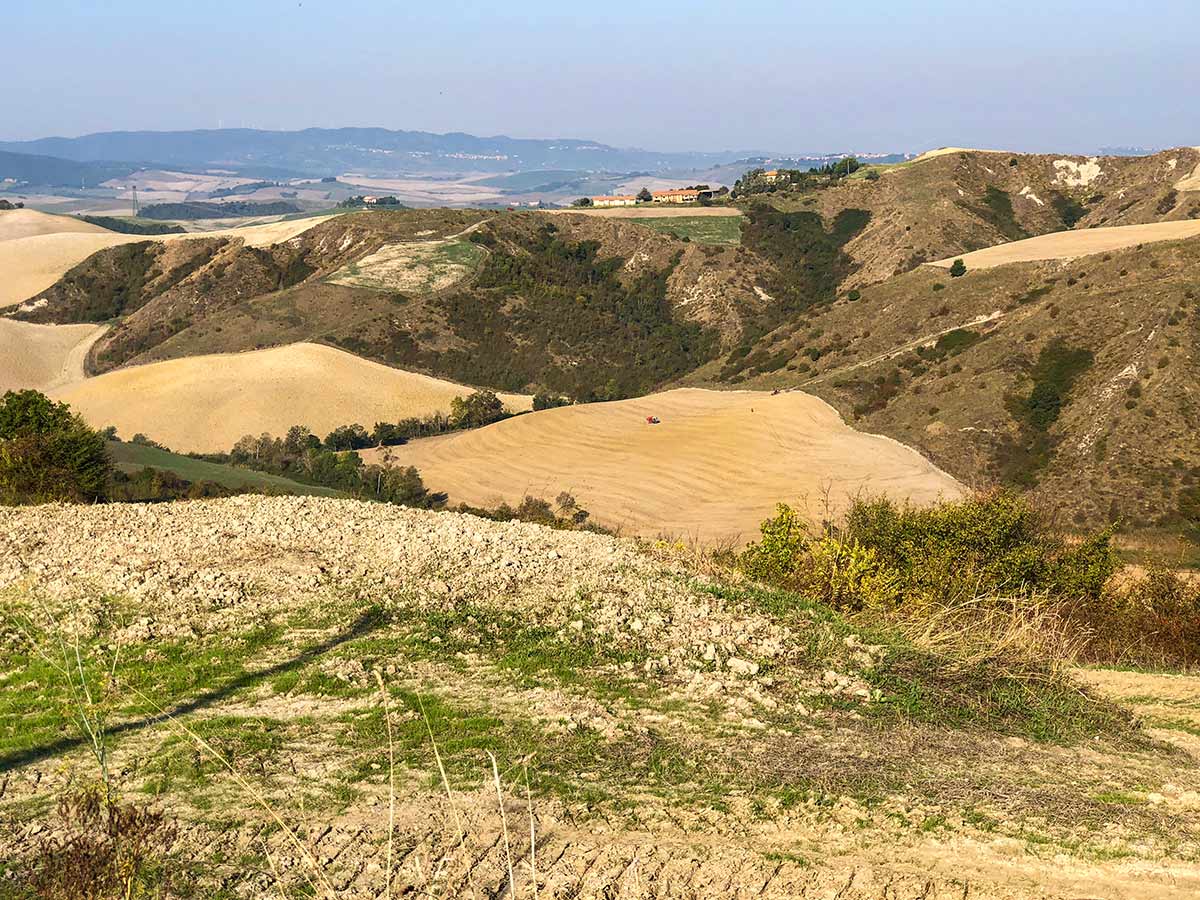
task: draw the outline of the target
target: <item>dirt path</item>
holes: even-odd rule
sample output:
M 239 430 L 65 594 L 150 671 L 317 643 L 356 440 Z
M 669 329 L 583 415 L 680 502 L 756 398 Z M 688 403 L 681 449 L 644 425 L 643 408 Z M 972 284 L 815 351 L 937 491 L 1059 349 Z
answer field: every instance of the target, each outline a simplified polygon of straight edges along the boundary
M 1005 312 L 995 311 L 989 314 L 978 316 L 968 322 L 958 324 L 927 334 L 869 358 L 830 371 L 809 380 L 804 384 L 809 385 L 821 383 L 835 377 L 882 362 L 936 341 L 940 337 L 955 331 L 987 324 L 1004 318 Z

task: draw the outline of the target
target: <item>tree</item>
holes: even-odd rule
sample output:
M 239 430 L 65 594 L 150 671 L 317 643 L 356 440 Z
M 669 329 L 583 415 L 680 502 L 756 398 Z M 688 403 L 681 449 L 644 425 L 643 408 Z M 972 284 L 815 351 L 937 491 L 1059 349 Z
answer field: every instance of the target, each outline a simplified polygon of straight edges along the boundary
M 451 403 L 451 424 L 457 428 L 467 428 L 480 427 L 505 417 L 503 402 L 490 390 L 475 391 L 466 397 L 455 397 Z
M 590 197 L 580 197 L 572 202 L 572 206 L 579 207 L 590 207 L 594 204 Z
M 112 472 L 112 464 L 102 435 L 90 427 L 65 404 L 55 403 L 38 391 L 25 390 L 18 392 L 8 391 L 0 400 L 0 505 L 49 502 L 93 502 L 105 499 Z
M 335 451 L 356 450 L 371 446 L 372 442 L 371 437 L 362 425 L 356 424 L 340 426 L 325 437 L 324 445 L 327 449 Z
M 959 258 L 954 261 L 949 271 L 952 277 L 960 277 L 966 274 L 967 268 L 963 259 Z
M 653 196 L 651 192 L 648 188 L 644 187 L 636 194 L 636 199 L 640 202 L 653 202 Z

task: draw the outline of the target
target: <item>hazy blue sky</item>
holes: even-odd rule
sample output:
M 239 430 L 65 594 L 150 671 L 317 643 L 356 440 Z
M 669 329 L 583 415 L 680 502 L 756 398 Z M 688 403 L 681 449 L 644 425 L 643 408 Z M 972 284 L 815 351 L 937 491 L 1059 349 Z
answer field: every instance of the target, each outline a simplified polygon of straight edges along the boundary
M 823 0 L 819 3 L 697 0 L 510 0 L 501 3 L 466 0 L 1 0 L 0 5 L 0 138 L 15 139 L 122 129 L 173 129 L 247 125 L 271 129 L 352 125 L 536 137 L 579 137 L 662 150 L 756 148 L 780 151 L 913 150 L 948 144 L 1027 150 L 1089 151 L 1103 145 L 1200 145 L 1200 0 L 1162 0 L 1148 5 L 1119 0 L 907 0 Z

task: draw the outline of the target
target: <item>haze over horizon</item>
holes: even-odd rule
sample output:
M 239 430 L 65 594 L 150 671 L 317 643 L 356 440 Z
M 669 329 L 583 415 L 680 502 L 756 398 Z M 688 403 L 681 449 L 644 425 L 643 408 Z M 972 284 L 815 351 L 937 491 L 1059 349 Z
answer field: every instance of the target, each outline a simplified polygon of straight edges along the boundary
M 1200 9 L 1184 0 L 1166 0 L 1150 15 L 1133 16 L 1116 0 L 1046 4 L 1018 0 L 1002 10 L 973 8 L 948 0 L 901 3 L 863 0 L 853 8 L 804 10 L 773 0 L 752 0 L 739 6 L 666 0 L 652 7 L 621 0 L 569 13 L 543 0 L 500 9 L 472 0 L 454 7 L 396 6 L 375 0 L 264 0 L 251 5 L 218 0 L 189 8 L 140 0 L 119 0 L 100 9 L 90 2 L 14 2 L 7 9 L 6 69 L 29 74 L 34 89 L 0 94 L 0 140 L 22 140 L 106 131 L 252 127 L 276 130 L 352 126 L 538 138 L 575 137 L 659 151 L 760 149 L 773 152 L 914 151 L 944 145 L 1088 153 L 1105 146 L 1161 147 L 1200 144 L 1190 90 L 1200 79 L 1200 61 L 1192 51 Z

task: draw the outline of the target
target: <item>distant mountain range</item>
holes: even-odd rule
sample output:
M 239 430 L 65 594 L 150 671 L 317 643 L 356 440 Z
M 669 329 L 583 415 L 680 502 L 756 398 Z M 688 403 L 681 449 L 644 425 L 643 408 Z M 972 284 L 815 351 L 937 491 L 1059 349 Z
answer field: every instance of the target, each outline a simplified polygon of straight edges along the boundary
M 298 131 L 271 131 L 236 129 L 154 132 L 105 132 L 73 138 L 53 137 L 21 142 L 0 142 L 0 150 L 82 163 L 129 161 L 174 168 L 224 168 L 261 177 L 321 176 L 351 172 L 367 174 L 505 172 L 545 169 L 578 172 L 694 172 L 746 160 L 783 158 L 760 150 L 716 152 L 661 152 L 609 146 L 595 141 L 575 139 L 520 139 L 503 136 L 481 137 L 463 133 L 439 134 L 371 128 L 309 129 Z M 804 156 L 786 155 L 789 160 L 814 164 L 837 154 Z

